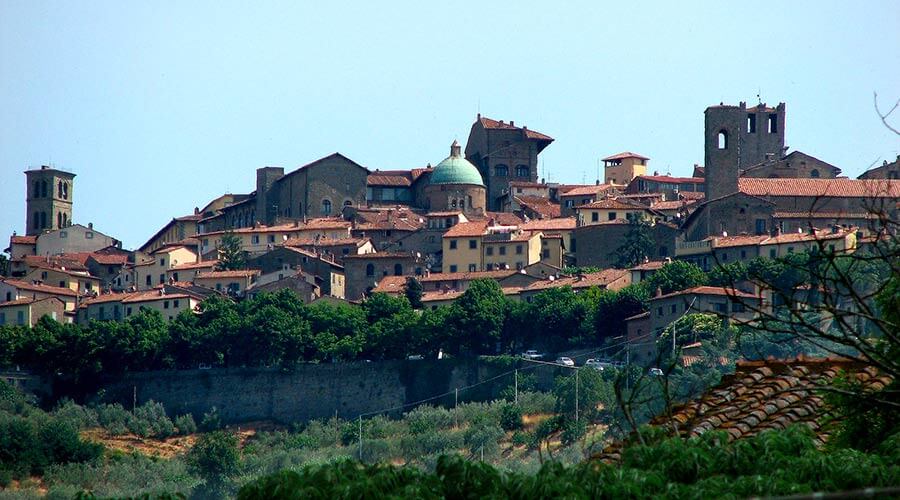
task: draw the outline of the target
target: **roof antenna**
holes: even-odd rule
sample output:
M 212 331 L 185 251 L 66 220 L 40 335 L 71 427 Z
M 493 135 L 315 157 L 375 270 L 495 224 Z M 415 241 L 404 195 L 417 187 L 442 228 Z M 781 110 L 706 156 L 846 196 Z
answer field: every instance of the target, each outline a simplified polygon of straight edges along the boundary
M 758 86 L 758 94 L 757 92 L 758 104 L 760 105 L 762 104 L 761 97 L 761 90 Z

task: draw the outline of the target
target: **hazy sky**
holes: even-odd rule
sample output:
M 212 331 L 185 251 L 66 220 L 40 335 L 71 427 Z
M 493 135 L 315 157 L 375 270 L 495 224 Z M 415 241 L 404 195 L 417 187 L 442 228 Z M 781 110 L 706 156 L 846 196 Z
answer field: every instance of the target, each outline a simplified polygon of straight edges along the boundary
M 454 138 L 464 142 L 477 111 L 494 119 L 514 120 L 557 139 L 541 156 L 547 178 L 564 182 L 594 181 L 598 158 L 628 149 L 650 157 L 650 170 L 690 176 L 692 165 L 703 161 L 703 109 L 711 104 L 765 101 L 787 103 L 786 144 L 836 165 L 853 178 L 874 162 L 900 155 L 900 141 L 882 127 L 873 109 L 872 96 L 876 90 L 886 104 L 900 97 L 900 2 L 715 2 L 587 2 L 222 2 L 53 2 L 0 0 L 0 201 L 0 238 L 24 228 L 25 168 L 47 163 L 76 172 L 74 220 L 123 240 L 127 248 L 140 245 L 172 217 L 186 214 L 224 192 L 253 191 L 256 168 L 270 164 L 293 169 L 337 150 L 372 170 L 411 168 L 442 160 Z

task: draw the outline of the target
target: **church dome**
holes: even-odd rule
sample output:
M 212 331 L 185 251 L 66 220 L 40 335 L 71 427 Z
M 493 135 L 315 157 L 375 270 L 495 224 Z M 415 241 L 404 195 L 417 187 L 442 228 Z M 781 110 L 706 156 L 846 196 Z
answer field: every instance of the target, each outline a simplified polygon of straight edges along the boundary
M 460 154 L 460 146 L 455 139 L 451 147 L 451 152 L 450 156 L 443 160 L 435 167 L 431 175 L 430 184 L 466 184 L 471 185 L 484 186 L 482 177 L 477 168 Z

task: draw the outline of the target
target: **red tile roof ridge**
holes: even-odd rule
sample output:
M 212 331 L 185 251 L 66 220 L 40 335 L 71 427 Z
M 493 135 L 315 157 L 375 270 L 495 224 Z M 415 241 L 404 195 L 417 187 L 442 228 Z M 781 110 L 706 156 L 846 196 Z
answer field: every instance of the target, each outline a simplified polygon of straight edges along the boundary
M 709 286 L 703 285 L 669 293 L 656 297 L 651 297 L 651 300 L 656 300 L 675 296 L 688 294 L 709 295 L 721 295 L 745 298 L 758 298 L 758 296 L 753 294 L 742 291 L 734 288 Z
M 68 288 L 54 286 L 41 283 L 34 283 L 22 280 L 6 278 L 0 278 L 0 282 L 5 283 L 15 288 L 52 294 L 78 297 L 78 293 Z
M 10 238 L 10 244 L 32 244 L 30 245 L 36 244 L 37 235 L 12 235 Z
M 235 277 L 250 277 L 258 275 L 262 272 L 257 269 L 247 269 L 245 270 L 230 270 L 220 271 L 198 272 L 194 279 L 209 279 Z
M 738 183 L 739 192 L 757 196 L 795 196 L 818 197 L 860 197 L 864 198 L 877 197 L 900 198 L 900 180 L 880 179 L 863 180 L 842 178 L 828 179 L 764 178 L 739 178 Z
M 639 154 L 628 151 L 620 153 L 610 156 L 601 159 L 601 161 L 608 161 L 629 158 L 635 158 L 643 160 L 648 160 L 650 159 Z

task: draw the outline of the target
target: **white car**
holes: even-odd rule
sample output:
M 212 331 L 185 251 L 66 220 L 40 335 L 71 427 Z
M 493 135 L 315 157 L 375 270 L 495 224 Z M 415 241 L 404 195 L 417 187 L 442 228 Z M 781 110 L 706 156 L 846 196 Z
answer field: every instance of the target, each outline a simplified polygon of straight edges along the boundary
M 648 370 L 648 374 L 652 376 L 663 376 L 664 372 L 659 368 L 651 368 Z
M 543 358 L 543 354 L 540 353 L 536 350 L 528 350 L 521 354 L 521 357 L 525 359 L 538 360 L 542 358 Z
M 558 364 L 569 367 L 574 367 L 575 365 L 574 361 L 571 358 L 567 357 L 558 357 L 555 361 L 556 364 Z
M 590 367 L 603 372 L 605 366 L 609 365 L 600 361 L 599 359 L 591 358 L 586 361 L 584 365 L 586 367 Z

